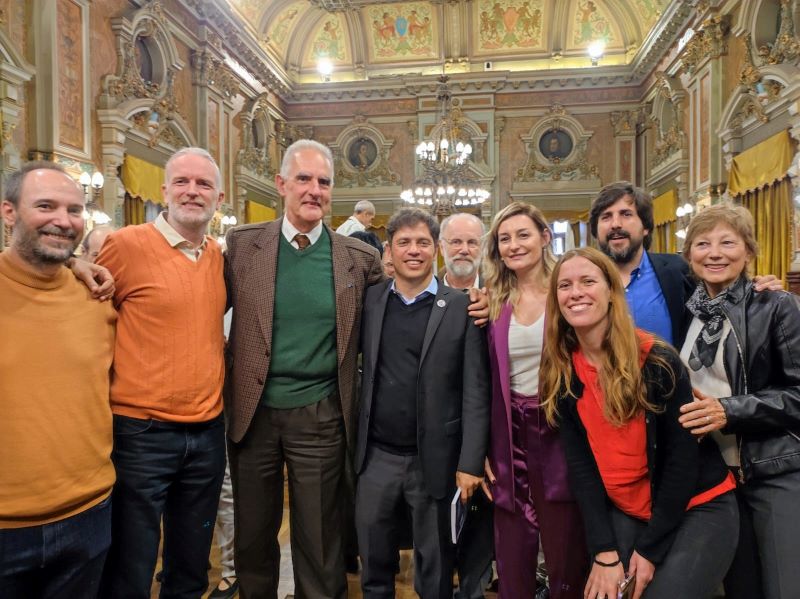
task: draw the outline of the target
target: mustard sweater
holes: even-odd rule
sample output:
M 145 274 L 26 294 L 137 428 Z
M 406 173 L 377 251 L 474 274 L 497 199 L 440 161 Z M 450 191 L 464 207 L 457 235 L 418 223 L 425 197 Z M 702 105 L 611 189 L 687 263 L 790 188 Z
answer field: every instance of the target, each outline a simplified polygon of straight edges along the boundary
M 87 289 L 64 267 L 53 277 L 42 276 L 9 252 L 2 252 L 0 260 L 0 528 L 16 528 L 53 522 L 79 513 L 99 503 L 109 495 L 116 476 L 110 457 L 112 446 L 112 417 L 109 405 L 109 370 L 113 354 L 116 313 L 110 303 L 101 303 L 91 298 Z

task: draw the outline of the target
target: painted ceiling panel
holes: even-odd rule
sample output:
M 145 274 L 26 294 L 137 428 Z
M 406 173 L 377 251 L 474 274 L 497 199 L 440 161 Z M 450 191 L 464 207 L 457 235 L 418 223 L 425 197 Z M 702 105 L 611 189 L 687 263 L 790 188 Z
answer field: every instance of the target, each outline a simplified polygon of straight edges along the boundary
M 370 58 L 374 63 L 395 62 L 406 60 L 433 59 L 439 57 L 438 14 L 428 1 L 397 4 L 379 4 L 362 10 L 362 15 L 367 25 Z
M 303 64 L 303 68 L 314 68 L 320 58 L 327 58 L 335 65 L 348 65 L 352 63 L 352 58 L 349 45 L 350 36 L 345 19 L 339 12 L 327 16 L 323 19 L 309 38 L 312 42 L 308 45 Z
M 604 40 L 606 47 L 605 64 L 628 64 L 669 5 L 671 0 L 491 0 L 423 1 L 407 2 L 388 0 L 379 3 L 357 0 L 225 0 L 253 27 L 260 39 L 286 70 L 303 79 L 314 75 L 316 61 L 323 56 L 329 58 L 335 66 L 334 78 L 353 79 L 421 71 L 447 59 L 456 60 L 468 70 L 483 70 L 485 61 L 491 60 L 510 71 L 564 67 L 563 57 L 570 57 L 570 68 L 591 68 L 591 61 L 582 59 L 590 42 Z
M 496 54 L 501 50 L 503 54 L 516 53 L 529 53 L 534 49 L 545 50 L 544 23 L 544 0 L 481 0 L 473 3 L 473 22 L 477 23 L 477 35 L 476 54 L 485 56 Z

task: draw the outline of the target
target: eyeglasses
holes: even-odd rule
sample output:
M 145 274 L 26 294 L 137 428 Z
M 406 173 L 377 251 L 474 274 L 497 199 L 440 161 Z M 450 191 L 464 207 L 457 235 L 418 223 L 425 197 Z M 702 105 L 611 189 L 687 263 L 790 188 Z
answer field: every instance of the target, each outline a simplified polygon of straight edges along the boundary
M 442 238 L 442 240 L 452 247 L 456 248 L 460 248 L 466 245 L 470 249 L 476 249 L 480 248 L 481 244 L 480 240 L 476 239 L 463 240 L 461 239 L 449 239 Z

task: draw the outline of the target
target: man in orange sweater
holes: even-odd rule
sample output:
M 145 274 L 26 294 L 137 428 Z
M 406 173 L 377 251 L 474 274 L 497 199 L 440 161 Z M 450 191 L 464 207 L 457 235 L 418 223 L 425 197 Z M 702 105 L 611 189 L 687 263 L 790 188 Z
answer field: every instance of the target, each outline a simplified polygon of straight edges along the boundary
M 25 165 L 6 180 L 6 196 L 0 205 L 3 221 L 13 229 L 10 248 L 0 254 L 0 439 L 0 594 L 4 597 L 94 597 L 97 591 L 111 538 L 111 491 L 115 473 L 110 457 L 112 446 L 112 419 L 108 401 L 109 375 L 114 343 L 115 312 L 110 304 L 93 300 L 88 290 L 63 266 L 82 239 L 84 196 L 76 182 L 54 163 L 36 162 Z
M 224 371 L 223 346 L 223 317 L 226 301 L 221 249 L 215 240 L 205 235 L 207 226 L 223 198 L 219 168 L 209 153 L 199 148 L 182 148 L 168 160 L 162 193 L 169 210 L 153 223 L 126 227 L 107 237 L 96 262 L 110 270 L 117 284 L 113 300 L 119 314 L 111 384 L 111 406 L 114 416 L 114 460 L 118 479 L 114 489 L 112 540 L 102 591 L 103 597 L 149 597 L 158 551 L 162 518 L 164 535 L 162 597 L 199 597 L 205 593 L 208 581 L 207 566 L 225 463 L 225 445 L 221 395 Z

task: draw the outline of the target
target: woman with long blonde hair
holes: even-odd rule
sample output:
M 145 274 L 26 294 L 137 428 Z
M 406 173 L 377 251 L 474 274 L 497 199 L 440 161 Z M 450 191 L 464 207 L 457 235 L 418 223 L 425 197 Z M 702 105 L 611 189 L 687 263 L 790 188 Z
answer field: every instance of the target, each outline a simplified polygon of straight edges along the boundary
M 483 267 L 490 296 L 488 337 L 493 385 L 490 449 L 486 470 L 488 482 L 483 490 L 494 502 L 495 550 L 499 582 L 499 599 L 533 598 L 536 591 L 536 569 L 540 532 L 550 583 L 550 596 L 554 599 L 581 599 L 588 563 L 580 514 L 567 485 L 565 461 L 556 434 L 546 423 L 539 406 L 539 368 L 545 322 L 545 308 L 549 277 L 554 260 L 550 248 L 551 232 L 540 210 L 529 204 L 514 202 L 499 212 L 494 219 L 485 248 Z
M 690 381 L 677 353 L 662 341 L 633 326 L 619 272 L 609 258 L 591 247 L 567 252 L 556 265 L 551 276 L 547 304 L 549 317 L 541 371 L 542 406 L 549 422 L 558 426 L 567 460 L 570 481 L 584 519 L 589 553 L 594 561 L 583 594 L 588 598 L 616 597 L 626 573 L 635 580 L 633 599 L 712 598 L 733 558 L 738 534 L 738 510 L 732 493 L 735 483 L 712 439 L 697 441 L 679 424 L 680 407 L 693 401 Z

